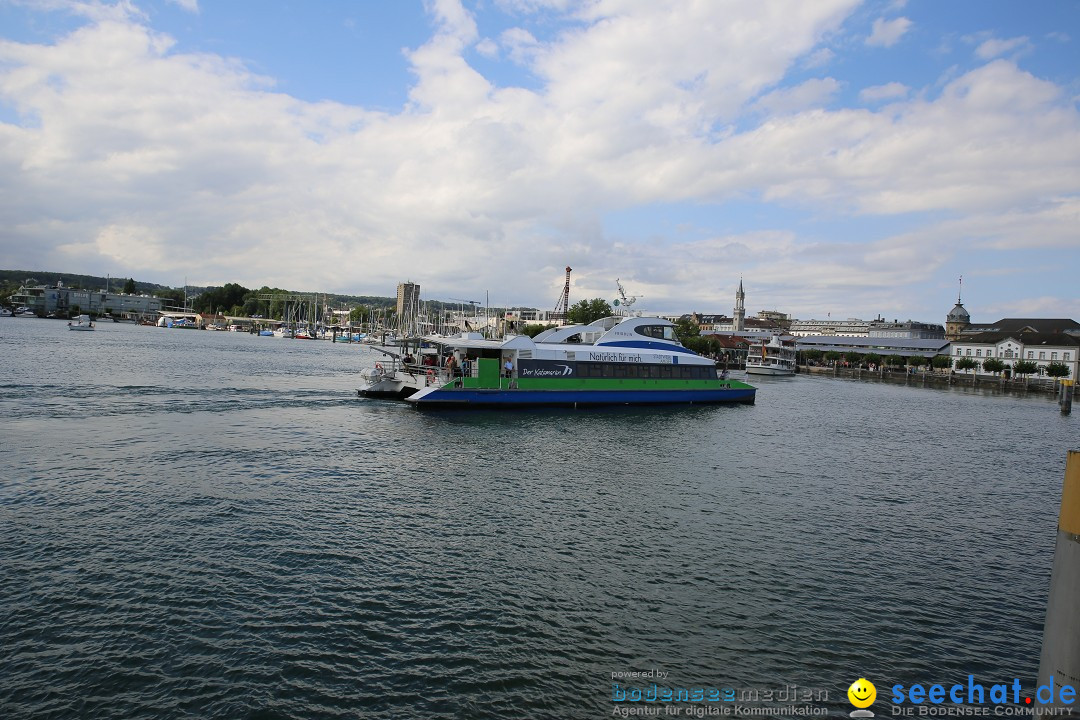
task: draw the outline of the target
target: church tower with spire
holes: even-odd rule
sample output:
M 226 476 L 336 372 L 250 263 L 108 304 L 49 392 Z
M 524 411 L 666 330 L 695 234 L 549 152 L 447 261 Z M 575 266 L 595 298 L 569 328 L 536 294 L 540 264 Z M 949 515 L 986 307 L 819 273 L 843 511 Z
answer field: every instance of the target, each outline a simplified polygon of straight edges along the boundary
M 952 341 L 958 340 L 962 332 L 970 323 L 970 316 L 964 307 L 961 301 L 961 294 L 958 290 L 958 297 L 957 302 L 953 309 L 947 315 L 945 326 L 945 339 Z M 962 291 L 962 276 L 960 279 L 960 287 Z
M 740 283 L 736 295 L 736 302 L 733 314 L 733 330 L 737 332 L 745 330 L 745 308 L 744 304 L 745 296 L 742 280 L 740 276 Z

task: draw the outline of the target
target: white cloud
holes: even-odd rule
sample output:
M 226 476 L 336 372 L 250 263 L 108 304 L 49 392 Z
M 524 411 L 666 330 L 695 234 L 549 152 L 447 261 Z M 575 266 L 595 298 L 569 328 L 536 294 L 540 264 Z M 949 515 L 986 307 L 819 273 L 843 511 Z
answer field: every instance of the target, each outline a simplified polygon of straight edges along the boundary
M 490 38 L 484 38 L 475 44 L 475 48 L 478 53 L 483 56 L 492 59 L 496 58 L 498 55 L 498 44 Z
M 179 6 L 183 9 L 190 12 L 198 14 L 199 10 L 198 0 L 167 0 L 170 2 Z
M 1003 39 L 991 38 L 979 44 L 975 51 L 976 56 L 984 60 L 988 60 L 1011 52 L 1015 50 L 1031 50 L 1031 45 L 1028 37 L 1024 36 L 1008 39 Z
M 828 48 L 820 48 L 809 55 L 804 62 L 803 66 L 808 69 L 816 69 L 827 66 L 835 58 L 835 52 Z
M 710 178 L 717 189 L 732 181 L 762 185 L 767 198 L 844 204 L 862 213 L 900 213 L 936 210 L 988 211 L 1036 201 L 1050 195 L 1080 192 L 1080 114 L 1061 101 L 1059 88 L 1021 71 L 1006 61 L 997 61 L 950 82 L 935 101 L 920 99 L 889 107 L 881 113 L 853 110 L 815 111 L 784 119 L 773 119 L 718 146 L 710 164 L 717 167 L 758 167 L 752 179 L 742 172 L 740 180 L 713 173 Z
M 500 36 L 500 44 L 507 49 L 508 56 L 515 62 L 522 64 L 530 63 L 540 46 L 535 37 L 526 30 L 519 28 L 512 28 L 503 32 Z
M 787 114 L 827 105 L 840 90 L 840 83 L 833 78 L 814 78 L 794 87 L 779 89 L 769 93 L 760 98 L 754 105 L 772 114 Z
M 553 306 L 566 263 L 575 266 L 575 291 L 610 297 L 616 276 L 655 309 L 683 309 L 691 296 L 706 310 L 729 308 L 738 268 L 751 272 L 762 303 L 789 309 L 833 307 L 838 287 L 882 304 L 914 275 L 946 266 L 960 249 L 1008 253 L 1033 232 L 1043 246 L 1072 247 L 1080 185 L 1080 116 L 1058 87 L 1001 59 L 950 79 L 934 97 L 893 82 L 863 89 L 864 101 L 897 100 L 883 109 L 831 109 L 843 85 L 831 76 L 789 87 L 786 75 L 854 10 L 854 2 L 716 5 L 599 0 L 580 9 L 574 24 L 543 43 L 521 28 L 500 34 L 499 47 L 543 82 L 539 90 L 495 86 L 464 60 L 471 48 L 490 52 L 472 17 L 455 1 L 431 5 L 438 31 L 407 55 L 416 78 L 407 108 L 394 115 L 330 102 L 306 103 L 274 90 L 273 81 L 219 56 L 189 53 L 132 17 L 99 21 L 48 45 L 0 42 L 0 100 L 17 109 L 22 124 L 0 123 L 0 209 L 7 231 L 0 240 L 0 266 L 120 273 L 164 282 L 225 283 L 387 294 L 406 276 L 421 282 L 427 298 L 489 289 L 495 301 Z M 766 207 L 758 230 L 692 236 L 675 232 L 643 241 L 612 236 L 604 215 L 639 205 L 683 203 L 717 207 L 749 197 Z M 835 219 L 941 212 L 951 219 L 919 222 L 915 230 L 841 241 L 802 236 L 770 217 L 771 203 Z M 564 10 L 537 2 L 518 6 L 526 10 Z
M 871 46 L 890 47 L 896 44 L 912 25 L 912 21 L 903 17 L 892 20 L 887 20 L 880 18 L 873 22 L 871 35 L 866 39 L 866 44 Z
M 892 100 L 906 97 L 909 91 L 909 87 L 897 82 L 891 82 L 887 84 L 865 88 L 859 94 L 860 99 L 866 102 L 878 102 L 884 100 Z

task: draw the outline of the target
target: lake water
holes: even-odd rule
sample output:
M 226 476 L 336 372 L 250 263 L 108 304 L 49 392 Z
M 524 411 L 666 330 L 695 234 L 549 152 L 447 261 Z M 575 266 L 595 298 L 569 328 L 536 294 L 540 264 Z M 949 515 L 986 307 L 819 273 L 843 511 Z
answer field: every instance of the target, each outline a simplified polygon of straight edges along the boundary
M 964 388 L 940 390 L 818 377 L 759 379 L 756 405 L 578 411 L 421 412 L 401 403 L 356 398 L 357 373 L 375 358 L 359 346 L 103 323 L 95 333 L 70 333 L 61 321 L 0 318 L 0 717 L 249 718 L 603 718 L 613 714 L 613 683 L 645 685 L 645 680 L 612 679 L 613 673 L 662 669 L 668 687 L 815 689 L 829 695 L 820 705 L 834 715 L 848 713 L 847 686 L 862 676 L 878 685 L 880 716 L 892 684 L 981 681 L 1035 683 L 1066 453 L 1078 447 L 1077 417 L 1062 417 L 1051 397 L 986 395 Z

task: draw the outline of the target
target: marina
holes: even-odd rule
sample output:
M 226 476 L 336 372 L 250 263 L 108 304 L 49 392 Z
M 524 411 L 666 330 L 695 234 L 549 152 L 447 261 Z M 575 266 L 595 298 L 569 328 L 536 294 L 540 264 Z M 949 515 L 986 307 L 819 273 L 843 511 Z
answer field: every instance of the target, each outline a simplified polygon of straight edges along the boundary
M 6 717 L 94 716 L 441 717 L 609 717 L 613 673 L 660 668 L 673 686 L 772 688 L 793 685 L 827 691 L 819 705 L 835 716 L 851 711 L 844 692 L 856 676 L 871 678 L 882 687 L 972 676 L 984 682 L 1016 677 L 1030 689 L 1037 675 L 1065 453 L 1077 436 L 1075 416 L 1062 416 L 1050 396 L 996 395 L 963 384 L 939 389 L 811 375 L 758 379 L 755 405 L 417 413 L 404 403 L 355 397 L 356 376 L 380 355 L 364 344 L 272 342 L 246 333 L 182 333 L 111 323 L 70 344 L 64 322 L 9 321 L 0 326 L 6 364 L 0 407 L 6 419 L 0 461 L 10 470 L 0 485 L 0 590 L 5 598 L 0 707 Z

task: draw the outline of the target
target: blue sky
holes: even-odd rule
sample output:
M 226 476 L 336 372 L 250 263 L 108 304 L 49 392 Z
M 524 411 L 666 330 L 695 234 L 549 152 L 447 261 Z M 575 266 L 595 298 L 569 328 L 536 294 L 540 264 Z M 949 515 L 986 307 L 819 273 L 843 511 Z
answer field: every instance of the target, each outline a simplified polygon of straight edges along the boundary
M 0 0 L 0 267 L 121 276 L 173 285 L 226 283 L 390 296 L 402 279 L 420 282 L 425 299 L 489 296 L 493 304 L 554 307 L 566 264 L 575 268 L 571 300 L 615 296 L 618 277 L 645 311 L 730 313 L 740 276 L 746 285 L 748 310 L 777 309 L 799 317 L 893 317 L 943 322 L 963 274 L 963 300 L 977 322 L 1013 316 L 1080 317 L 1075 277 L 1080 260 L 1080 5 L 1074 2 L 954 2 L 562 0 L 291 2 Z

